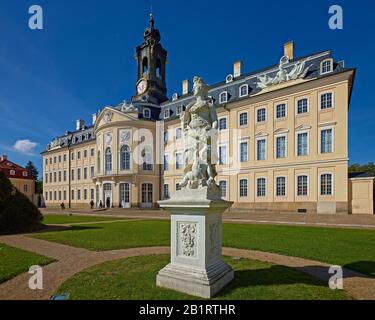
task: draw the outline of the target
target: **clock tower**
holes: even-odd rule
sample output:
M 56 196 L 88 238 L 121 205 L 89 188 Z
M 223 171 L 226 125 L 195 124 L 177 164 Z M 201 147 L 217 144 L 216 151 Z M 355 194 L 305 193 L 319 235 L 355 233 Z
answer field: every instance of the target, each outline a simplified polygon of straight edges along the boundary
M 159 30 L 154 28 L 154 17 L 152 13 L 150 15 L 150 25 L 144 32 L 144 42 L 136 48 L 136 58 L 138 65 L 136 89 L 136 94 L 133 98 L 133 101 L 151 102 L 149 103 L 159 104 L 167 100 L 166 75 L 167 52 L 160 43 L 161 38 Z

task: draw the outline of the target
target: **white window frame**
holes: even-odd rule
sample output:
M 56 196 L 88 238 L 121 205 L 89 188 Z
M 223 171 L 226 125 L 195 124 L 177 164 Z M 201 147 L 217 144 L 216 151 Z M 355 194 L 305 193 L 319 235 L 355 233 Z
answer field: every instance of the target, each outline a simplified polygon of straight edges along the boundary
M 320 71 L 321 75 L 328 74 L 333 72 L 333 60 L 334 59 L 331 58 L 323 60 L 320 64 Z M 331 69 L 329 70 L 331 71 L 325 71 L 324 73 L 323 68 L 324 63 L 327 63 L 325 62 L 330 62 Z
M 256 155 L 255 153 L 256 161 L 267 161 L 268 157 L 268 151 L 267 153 L 268 145 L 268 137 L 266 136 L 259 136 L 261 137 L 257 137 L 255 143 Z M 259 160 L 258 157 L 258 141 L 260 140 L 265 140 L 265 159 Z
M 249 93 L 249 88 L 248 84 L 244 84 L 240 86 L 239 89 L 239 96 L 240 98 L 245 97 L 247 97 Z M 246 88 L 246 94 L 241 94 L 242 88 Z
M 335 196 L 335 177 L 334 172 L 330 171 L 319 172 L 319 183 L 318 187 L 319 189 L 318 193 L 320 197 L 327 198 L 331 198 Z M 322 192 L 321 183 L 321 179 L 322 175 L 331 175 L 331 189 L 332 193 L 329 195 L 323 195 Z
M 143 112 L 143 118 L 148 119 L 152 118 L 151 117 L 151 110 L 148 108 L 144 108 L 142 114 Z M 146 111 L 150 112 L 149 113 L 149 116 L 146 116 Z
M 224 92 L 220 92 L 219 97 L 219 102 L 220 104 L 224 104 L 228 102 L 228 92 L 226 91 L 222 91 Z M 225 99 L 221 98 L 225 95 Z
M 267 177 L 263 176 L 259 176 L 258 178 L 257 176 L 255 183 L 256 181 L 255 194 L 256 198 L 264 199 L 267 198 L 267 190 L 268 192 L 267 183 Z M 259 196 L 258 193 L 258 180 L 261 180 L 259 179 L 264 179 L 265 181 L 265 186 L 264 184 L 265 190 L 265 191 L 264 195 Z
M 166 119 L 170 118 L 170 108 L 166 108 L 165 110 L 164 108 L 163 114 L 163 118 Z
M 282 133 L 280 134 L 276 134 L 274 137 L 274 148 L 275 146 L 274 155 L 275 160 L 284 159 L 288 158 L 288 134 L 286 133 Z M 279 138 L 280 137 L 285 137 L 285 157 L 279 158 L 277 156 L 277 138 Z
M 308 130 L 300 130 L 295 132 L 295 156 L 298 157 L 305 157 L 310 155 L 310 131 Z M 303 133 L 307 133 L 307 154 L 305 155 L 298 155 L 298 135 L 301 134 L 305 134 Z
M 176 152 L 175 153 L 175 170 L 182 170 L 184 166 L 183 153 L 182 151 L 178 151 Z M 181 157 L 181 161 L 183 162 L 179 163 L 182 166 L 179 168 L 177 168 L 177 161 L 178 159 L 177 155 L 180 155 Z
M 238 159 L 239 163 L 244 163 L 249 162 L 249 142 L 246 138 L 246 140 L 240 140 L 238 143 Z M 246 148 L 247 157 L 247 161 L 241 161 L 241 145 L 242 143 L 246 143 L 247 147 Z
M 299 199 L 302 198 L 309 198 L 310 196 L 310 179 L 309 174 L 305 173 L 300 173 L 302 174 L 297 174 L 295 178 L 295 197 Z M 300 177 L 301 176 L 307 176 L 307 195 L 298 195 L 298 177 Z
M 225 182 L 226 184 L 226 190 L 225 194 L 226 193 L 225 197 L 221 196 L 225 199 L 229 198 L 228 197 L 228 189 L 229 191 L 228 186 L 228 180 L 226 179 L 220 179 L 218 182 L 218 184 L 221 192 L 220 184 L 221 182 Z
M 331 154 L 335 152 L 335 127 L 333 126 L 323 126 L 318 129 L 319 139 L 318 137 L 319 144 L 319 154 L 323 155 L 327 155 Z M 325 130 L 329 130 L 330 128 L 332 131 L 332 151 L 329 153 L 322 153 L 322 145 L 321 136 L 321 132 Z
M 288 179 L 286 175 L 277 175 L 276 177 L 275 175 L 275 179 L 274 184 L 275 182 L 274 196 L 277 198 L 287 198 L 288 196 Z M 285 180 L 285 195 L 277 195 L 277 179 L 279 178 L 284 178 Z
M 327 111 L 335 109 L 335 95 L 334 91 L 326 91 L 319 93 L 319 101 L 318 99 L 319 107 L 319 111 Z M 331 94 L 332 96 L 332 107 L 328 108 L 322 109 L 322 103 L 321 99 L 324 94 Z
M 177 127 L 176 129 L 175 127 L 175 139 L 178 140 L 182 139 L 182 129 L 181 127 Z M 179 138 L 177 134 L 178 130 L 180 132 L 180 136 Z
M 258 109 L 257 107 L 255 111 L 256 113 L 256 123 L 259 124 L 263 124 L 267 122 L 268 117 L 267 112 L 267 108 L 265 107 L 258 107 Z M 261 121 L 258 121 L 258 111 L 262 110 L 264 109 L 265 111 L 265 120 Z
M 310 112 L 310 97 L 308 96 L 302 96 L 304 97 L 300 97 L 295 100 L 295 115 L 297 116 L 301 116 L 308 115 Z M 298 102 L 302 100 L 305 100 L 303 99 L 307 99 L 307 112 L 302 113 L 298 113 Z
M 238 127 L 240 128 L 244 128 L 248 126 L 249 122 L 249 116 L 247 111 L 241 111 L 239 112 L 238 113 Z M 242 124 L 241 126 L 240 118 L 242 114 L 246 114 L 246 124 Z
M 218 118 L 218 131 L 224 131 L 228 130 L 228 118 L 229 117 L 226 116 Z M 220 129 L 220 121 L 222 120 L 225 119 L 226 124 L 226 128 L 224 129 Z
M 281 120 L 285 120 L 288 116 L 288 103 L 286 102 L 277 102 L 279 103 L 275 103 L 274 112 L 274 117 L 276 121 Z M 277 107 L 280 105 L 285 105 L 285 116 L 281 118 L 277 118 Z
M 183 111 L 183 107 L 184 106 L 180 105 L 176 107 L 176 115 L 181 115 Z
M 244 198 L 248 198 L 249 196 L 249 180 L 246 178 L 240 178 L 238 181 L 238 197 L 243 199 Z M 241 181 L 244 180 L 246 181 L 246 196 L 241 196 Z

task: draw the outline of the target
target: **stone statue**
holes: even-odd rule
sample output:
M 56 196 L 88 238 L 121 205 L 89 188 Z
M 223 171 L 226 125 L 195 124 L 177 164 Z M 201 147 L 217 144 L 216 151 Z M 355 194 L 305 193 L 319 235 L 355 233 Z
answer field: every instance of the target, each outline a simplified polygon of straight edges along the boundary
M 284 56 L 280 59 L 279 68 L 278 66 L 279 71 L 277 73 L 273 78 L 266 75 L 257 77 L 257 86 L 262 89 L 291 80 L 295 80 L 301 78 L 305 78 L 311 66 L 305 66 L 310 59 L 306 59 L 301 62 L 296 64 L 293 69 L 289 72 L 287 71 L 286 66 L 290 62 L 288 56 Z
M 193 82 L 193 91 L 195 99 L 187 105 L 185 112 L 181 116 L 181 120 L 184 137 L 185 146 L 184 155 L 184 176 L 181 185 L 182 188 L 196 189 L 203 186 L 207 186 L 210 188 L 216 185 L 214 180 L 217 174 L 215 169 L 216 155 L 214 155 L 213 147 L 216 143 L 218 122 L 216 110 L 213 104 L 212 99 L 208 97 L 208 86 L 202 78 L 195 76 Z

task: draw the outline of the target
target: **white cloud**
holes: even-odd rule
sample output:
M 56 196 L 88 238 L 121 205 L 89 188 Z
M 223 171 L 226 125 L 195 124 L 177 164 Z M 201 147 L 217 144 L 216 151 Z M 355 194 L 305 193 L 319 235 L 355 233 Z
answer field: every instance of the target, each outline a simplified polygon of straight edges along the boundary
M 27 140 L 17 140 L 13 146 L 13 150 L 14 150 L 21 153 L 28 154 L 33 154 L 35 149 L 38 144 L 27 139 Z

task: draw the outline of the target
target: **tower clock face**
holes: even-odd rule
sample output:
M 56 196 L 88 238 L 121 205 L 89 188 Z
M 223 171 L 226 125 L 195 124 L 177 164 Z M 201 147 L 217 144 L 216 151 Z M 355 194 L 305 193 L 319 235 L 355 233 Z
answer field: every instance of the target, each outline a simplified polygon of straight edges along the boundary
M 142 80 L 138 83 L 137 88 L 137 93 L 139 94 L 143 94 L 147 89 L 147 87 L 148 85 L 146 80 Z

